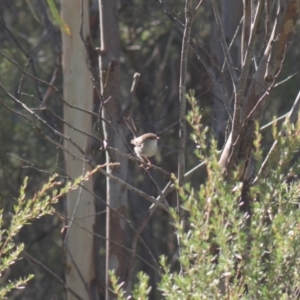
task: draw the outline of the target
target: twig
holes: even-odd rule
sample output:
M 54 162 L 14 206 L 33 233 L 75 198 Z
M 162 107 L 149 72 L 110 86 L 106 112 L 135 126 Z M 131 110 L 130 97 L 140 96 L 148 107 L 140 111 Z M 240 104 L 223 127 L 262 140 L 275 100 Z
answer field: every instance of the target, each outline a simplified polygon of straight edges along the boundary
M 133 161 L 135 161 L 139 163 L 139 164 L 144 161 L 136 157 L 129 154 L 126 154 L 115 148 L 111 147 L 107 147 L 107 150 L 115 151 L 117 153 L 121 156 Z M 171 176 L 171 174 L 163 169 L 157 166 L 153 165 L 152 164 L 152 168 L 161 172 L 169 177 Z
M 84 158 L 83 158 L 76 156 L 67 149 L 61 144 L 58 142 L 57 142 L 51 138 L 46 134 L 27 116 L 23 114 L 18 111 L 12 109 L 7 105 L 5 104 L 4 100 L 0 98 L 0 100 L 3 106 L 8 110 L 24 119 L 31 124 L 32 124 L 34 130 L 35 130 L 47 140 L 51 143 L 57 147 L 61 149 L 67 153 L 75 160 L 79 160 L 85 162 L 90 162 Z
M 64 124 L 75 131 L 76 131 L 91 138 L 101 141 L 102 140 L 98 137 L 90 133 L 77 128 L 71 125 L 67 122 L 50 108 L 48 105 L 44 104 L 43 104 L 40 109 L 45 109 L 48 111 L 63 124 Z M 23 95 L 32 98 L 36 100 L 38 100 L 37 98 L 32 95 L 31 95 L 24 93 L 20 93 Z M 31 108 L 32 111 L 34 111 L 37 109 Z
M 131 118 L 131 110 L 133 103 L 133 98 L 140 76 L 140 74 L 136 72 L 133 76 L 133 80 L 130 92 L 128 101 L 125 108 L 122 111 L 120 117 L 118 121 L 118 124 L 122 123 L 120 122 L 125 122 L 125 123 L 127 126 L 126 119 Z
M 35 61 L 29 53 L 28 51 L 24 50 L 24 49 L 19 42 L 18 39 L 15 38 L 14 33 L 13 35 L 10 28 L 9 30 L 9 26 L 6 23 L 2 15 L 1 14 L 1 18 L 2 24 L 0 25 L 4 25 L 4 27 L 7 31 L 12 39 L 14 41 L 21 51 L 31 64 L 34 75 L 37 77 L 37 73 L 36 68 Z M 36 91 L 41 101 L 42 98 L 38 84 L 39 81 L 34 82 L 34 83 Z M 2 52 L 1 54 L 3 55 Z
M 137 231 L 133 226 L 131 221 L 127 220 L 125 216 L 122 214 L 116 209 L 107 204 L 107 202 L 94 193 L 88 190 L 84 185 L 80 185 L 83 189 L 89 193 L 94 197 L 100 201 L 107 207 L 108 207 L 112 210 L 121 218 L 125 221 L 134 232 L 137 237 L 144 246 L 146 249 L 149 255 L 153 260 L 157 268 L 157 270 L 159 270 L 159 266 L 154 256 L 149 247 L 142 237 L 138 234 L 137 236 Z M 90 217 L 88 216 L 90 215 L 86 216 L 77 217 L 73 219 L 73 223 L 77 222 L 75 221 L 86 217 Z M 65 216 L 61 215 L 63 214 L 58 213 L 59 216 L 65 218 L 65 219 L 69 219 L 69 217 Z M 101 211 L 103 212 L 95 213 L 95 215 L 97 215 L 103 213 L 107 211 Z M 142 260 L 144 259 L 138 255 L 136 256 Z M 67 177 L 71 180 L 74 180 L 69 176 Z M 79 226 L 77 223 L 75 224 L 78 226 Z
M 134 254 L 132 256 L 130 262 L 130 266 L 129 270 L 130 274 L 129 273 L 129 278 L 131 278 L 132 274 L 132 269 L 135 257 L 136 249 L 137 245 L 137 241 L 141 234 L 156 210 L 158 206 L 156 204 L 152 204 L 149 209 L 148 211 L 143 219 L 143 221 L 140 226 L 137 230 L 132 242 L 132 246 L 131 247 Z M 162 193 L 165 197 L 174 190 L 175 190 L 175 186 L 172 181 L 169 181 L 168 183 L 163 190 Z M 206 162 L 202 162 L 202 163 L 195 167 L 191 170 L 185 174 L 185 179 L 191 176 L 194 172 L 200 168 L 205 165 Z M 156 201 L 161 202 L 162 200 L 161 195 L 159 195 L 156 200 Z
M 269 39 L 271 32 L 271 11 L 270 0 L 266 0 L 265 3 L 265 34 L 267 39 Z
M 282 84 L 286 83 L 286 82 L 298 74 L 300 71 L 298 71 L 293 74 L 289 76 L 283 80 L 275 84 L 274 87 L 275 88 Z
M 217 4 L 215 0 L 210 0 L 211 4 L 212 4 L 215 16 L 216 22 L 220 37 L 221 44 L 223 49 L 224 55 L 226 59 L 228 66 L 229 72 L 231 77 L 234 90 L 234 93 L 236 90 L 236 84 L 238 80 L 238 77 L 235 70 L 231 55 L 230 54 L 223 29 L 221 22 L 221 18 L 219 12 Z
M 85 300 L 79 296 L 77 293 L 67 286 L 64 281 L 60 278 L 52 271 L 41 262 L 34 258 L 24 250 L 23 252 L 24 256 L 34 263 L 40 267 L 49 274 L 63 286 L 65 290 L 66 290 L 72 294 L 75 298 L 81 300 Z
M 241 46 L 241 65 L 243 65 L 247 48 L 250 35 L 251 23 L 251 2 L 246 0 L 243 0 L 243 25 L 242 29 Z
M 39 168 L 34 165 L 35 164 L 31 162 L 12 153 L 7 153 L 7 155 L 9 155 L 15 158 L 16 159 L 21 161 L 27 164 L 27 166 L 22 166 L 22 168 L 31 168 L 38 171 L 38 172 L 45 173 L 50 176 L 52 176 L 54 175 L 49 172 L 45 170 Z
M 155 198 L 136 188 L 122 180 L 117 177 L 112 175 L 109 173 L 108 173 L 102 169 L 98 169 L 100 170 L 98 171 L 107 177 L 117 182 L 122 186 L 132 191 L 152 203 L 156 204 L 167 212 L 169 212 L 169 211 L 168 207 L 160 202 L 157 202 Z
M 92 235 L 96 237 L 98 237 L 106 241 L 108 241 L 109 239 L 99 234 L 92 232 L 76 222 L 77 221 L 74 221 L 74 225 L 78 226 L 78 227 Z M 152 265 L 146 260 L 140 256 L 141 255 L 136 254 L 137 257 L 151 268 L 160 274 L 161 273 L 159 267 L 158 269 L 156 268 Z M 120 247 L 124 249 L 130 253 L 133 253 L 133 251 L 129 248 L 115 241 L 110 239 L 111 244 L 112 243 L 119 246 Z
M 228 47 L 229 52 L 230 51 L 233 44 L 237 36 L 241 25 L 243 21 L 243 15 L 237 27 L 233 37 L 232 38 L 232 39 Z M 224 59 L 221 71 L 222 74 L 224 71 L 224 70 L 226 63 L 226 59 Z
M 128 276 L 130 281 L 132 280 L 133 268 L 134 262 L 137 255 L 136 254 L 137 246 L 137 242 L 140 237 L 142 232 L 148 223 L 152 216 L 156 210 L 158 206 L 153 204 L 147 213 L 148 214 L 144 217 L 142 222 L 136 232 L 133 238 L 131 246 L 132 252 L 131 258 L 129 264 L 129 274 Z M 157 268 L 159 269 L 159 265 L 158 265 L 156 260 L 151 251 L 149 252 L 148 250 L 148 253 L 152 255 L 150 255 Z
M 186 87 L 187 65 L 187 57 L 190 44 L 192 24 L 193 19 L 192 10 L 192 0 L 185 0 L 185 24 L 182 41 L 180 68 L 179 91 L 179 132 L 178 155 L 178 183 L 180 187 L 184 184 L 185 161 L 186 141 Z M 180 207 L 180 195 L 178 191 L 177 196 L 177 212 L 182 219 L 184 216 Z M 180 247 L 180 239 L 178 234 L 176 234 L 179 254 L 181 252 Z M 183 270 L 182 265 L 180 261 L 180 265 L 181 273 Z M 165 198 L 164 196 L 160 199 L 162 200 Z
M 259 111 L 259 107 L 264 103 L 264 101 L 269 95 L 271 91 L 274 86 L 274 82 L 264 93 L 258 100 L 254 107 L 253 108 L 250 112 L 246 117 L 244 122 L 242 123 L 244 124 L 253 117 L 253 115 Z
M 81 185 L 80 184 L 79 189 L 77 200 L 74 206 L 74 208 L 72 212 L 69 211 L 69 213 L 73 213 L 72 214 L 71 218 L 69 218 L 70 223 L 69 221 L 68 227 L 64 240 L 65 245 L 67 245 L 67 240 L 73 224 L 73 221 L 75 217 L 77 210 L 78 207 L 82 196 L 83 189 L 83 185 Z M 85 165 L 87 165 L 83 163 L 82 173 L 84 174 L 85 172 Z
M 93 83 L 98 96 L 100 100 L 102 100 L 102 96 L 100 90 L 99 83 L 96 75 L 94 72 L 94 68 L 93 70 L 91 61 L 90 52 L 90 48 L 85 39 L 83 32 L 83 0 L 81 0 L 80 15 L 81 20 L 80 23 L 80 36 L 84 46 L 86 52 L 87 64 L 89 70 L 91 74 L 91 79 Z
M 170 125 L 161 130 L 157 133 L 159 135 L 164 134 L 162 133 L 167 132 L 171 129 L 175 127 L 179 124 L 179 121 L 178 120 L 176 121 Z
M 269 151 L 261 165 L 261 166 L 255 178 L 251 184 L 252 185 L 254 185 L 258 180 L 267 163 L 267 162 L 275 148 L 278 142 L 279 141 L 275 140 L 272 145 Z
M 299 91 L 297 96 L 291 109 L 289 113 L 288 114 L 288 119 L 289 119 L 291 123 L 295 123 L 297 119 L 299 113 L 300 103 L 300 91 Z
M 276 122 L 281 120 L 285 118 L 287 117 L 285 116 L 288 116 L 290 112 L 287 113 L 279 117 L 274 120 L 273 120 L 270 122 L 262 126 L 260 129 L 262 131 L 269 127 L 274 123 L 276 123 Z
M 75 267 L 76 271 L 77 272 L 79 277 L 82 282 L 82 284 L 83 284 L 88 295 L 90 295 L 89 289 L 85 281 L 81 271 L 78 266 L 74 259 L 72 254 L 68 247 L 67 246 L 66 238 L 63 243 L 64 244 L 64 248 L 65 248 L 68 254 L 68 255 L 70 258 L 74 267 Z M 69 230 L 69 225 L 68 228 Z
M 196 12 L 201 5 L 203 1 L 204 0 L 199 0 L 199 2 L 196 6 L 194 11 Z
M 162 190 L 161 190 L 156 182 L 152 177 L 147 169 L 144 169 L 145 172 L 150 180 L 150 181 L 155 188 L 161 198 L 159 199 L 161 199 L 159 203 L 163 202 L 162 203 L 168 208 L 169 211 L 169 205 L 165 197 L 162 192 Z
M 68 103 L 59 92 L 57 88 L 56 87 L 41 79 L 29 73 L 19 66 L 19 64 L 12 59 L 10 58 L 2 52 L 0 50 L 0 54 L 10 62 L 14 64 L 18 69 L 29 77 L 37 81 L 46 85 L 47 86 L 52 88 L 55 93 L 62 102 L 69 107 L 86 113 L 96 117 L 99 117 L 97 113 L 92 112 L 72 104 Z M 106 122 L 108 121 L 104 120 L 102 120 Z
M 58 131 L 50 125 L 42 118 L 33 111 L 25 104 L 16 98 L 6 90 L 0 82 L 0 87 L 7 96 L 20 106 L 26 111 L 32 115 L 38 120 L 42 123 L 52 131 L 58 136 L 66 140 L 72 144 L 80 153 L 85 154 L 84 150 L 75 143 L 71 138 L 66 136 Z
M 192 0 L 186 0 L 185 5 L 185 26 L 183 35 L 181 55 L 180 69 L 179 90 L 179 101 L 180 105 L 179 110 L 179 133 L 178 156 L 178 182 L 181 187 L 184 183 L 185 161 L 185 157 L 186 135 L 186 87 L 187 65 L 187 57 L 190 43 L 192 23 L 193 19 L 192 10 Z M 178 194 L 177 199 L 177 208 L 179 214 L 180 212 L 180 198 Z
M 136 72 L 133 77 L 133 81 L 130 92 L 132 94 L 135 92 L 137 85 L 138 82 L 141 75 L 141 74 Z
M 49 86 L 48 87 L 48 88 L 46 92 L 43 97 L 42 102 L 42 104 L 45 104 L 47 100 L 53 92 L 53 90 L 51 86 L 53 86 L 57 76 L 58 68 L 59 67 L 55 67 L 54 71 L 53 72 L 52 77 L 49 84 L 51 85 Z
M 213 83 L 219 94 L 224 94 L 220 84 L 217 79 L 214 72 L 211 67 L 211 62 L 215 62 L 213 58 L 208 51 L 206 51 L 202 44 L 197 39 L 193 34 L 191 39 L 190 44 L 196 55 L 198 59 L 204 67 L 209 76 Z M 184 30 L 184 26 L 181 22 L 176 16 L 167 6 L 164 1 L 165 0 L 159 0 L 163 10 L 168 17 L 172 22 L 177 30 L 177 32 L 181 34 L 182 35 Z M 201 49 L 202 49 L 208 57 L 209 62 L 206 61 L 203 54 L 200 50 Z
M 25 73 L 22 73 L 22 74 L 19 86 L 17 91 L 17 95 L 19 95 L 21 92 L 22 87 L 25 76 Z M 30 60 L 31 59 L 28 59 L 25 65 L 24 71 L 25 69 L 26 71 L 29 64 Z
M 298 120 L 297 119 L 299 113 L 300 101 L 300 91 L 299 91 L 297 96 L 292 107 L 288 113 L 275 120 L 274 120 L 270 123 L 262 127 L 261 130 L 265 129 L 268 125 L 269 126 L 275 122 L 284 118 L 288 121 L 292 123 L 294 123 Z M 257 181 L 258 180 L 260 175 L 265 167 L 267 163 L 267 162 L 275 148 L 278 142 L 276 139 L 273 143 L 273 144 L 265 158 L 256 176 L 251 184 L 254 185 Z
M 204 166 L 205 166 L 206 162 L 207 161 L 203 161 L 192 169 L 187 172 L 184 176 L 185 180 L 189 178 L 192 174 Z M 169 181 L 163 190 L 163 193 L 165 197 L 171 193 L 171 192 L 175 190 L 175 186 L 173 182 L 174 181 Z M 159 195 L 156 200 L 157 201 L 161 201 L 161 199 Z
M 136 229 L 133 226 L 131 221 L 130 221 L 122 214 L 116 209 L 107 204 L 107 202 L 99 197 L 98 195 L 94 193 L 89 190 L 83 185 L 79 184 L 80 187 L 89 193 L 98 200 L 102 203 L 107 207 L 108 207 L 112 210 L 129 225 L 132 230 L 136 233 Z M 139 236 L 137 237 L 141 240 L 140 241 L 144 246 L 148 252 L 150 256 L 150 257 L 154 258 L 154 256 L 153 254 L 144 240 L 141 236 Z M 75 221 L 78 219 L 83 219 L 81 218 L 89 217 L 89 215 L 87 216 L 75 217 L 73 221 Z M 67 216 L 63 216 L 62 214 L 58 213 L 59 216 L 65 218 L 65 219 L 69 219 L 69 217 Z M 68 179 L 72 181 L 74 181 L 74 179 L 69 176 L 67 176 Z M 105 211 L 103 212 L 95 213 L 94 215 L 102 214 L 103 213 L 107 211 Z M 95 165 L 92 166 L 95 167 Z
M 282 118 L 285 117 L 286 121 L 288 120 L 292 123 L 295 123 L 297 120 L 298 115 L 300 106 L 300 92 L 299 92 L 296 98 L 290 111 L 286 114 L 266 125 L 261 128 L 261 130 L 272 124 Z M 279 141 L 275 140 L 272 145 L 261 166 L 255 178 L 251 184 L 253 185 L 258 181 L 259 177 L 261 174 L 267 163 L 267 162 L 275 148 L 278 142 Z

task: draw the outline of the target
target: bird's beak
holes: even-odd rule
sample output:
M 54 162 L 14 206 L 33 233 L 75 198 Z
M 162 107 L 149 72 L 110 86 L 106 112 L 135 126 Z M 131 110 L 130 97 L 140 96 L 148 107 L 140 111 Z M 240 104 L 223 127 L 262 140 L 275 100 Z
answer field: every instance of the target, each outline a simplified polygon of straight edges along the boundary
M 157 140 L 161 139 L 159 138 L 161 137 L 157 137 Z

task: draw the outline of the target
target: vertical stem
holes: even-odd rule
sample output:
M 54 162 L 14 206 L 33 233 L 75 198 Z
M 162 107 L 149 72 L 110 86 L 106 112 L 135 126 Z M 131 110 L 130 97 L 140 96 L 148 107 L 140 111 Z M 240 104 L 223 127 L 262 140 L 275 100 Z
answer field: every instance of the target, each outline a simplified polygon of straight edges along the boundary
M 249 0 L 243 0 L 243 13 L 244 17 L 243 22 L 242 36 L 241 43 L 241 67 L 242 65 L 243 67 L 245 58 L 249 40 L 251 28 L 251 1 Z
M 191 0 L 186 0 L 185 7 L 185 27 L 183 37 L 181 55 L 180 70 L 179 93 L 179 101 L 180 105 L 179 114 L 179 135 L 178 158 L 178 180 L 179 186 L 182 186 L 184 182 L 185 164 L 185 156 L 186 134 L 186 86 L 187 64 L 187 57 L 190 43 L 191 29 L 192 25 Z M 177 202 L 178 212 L 180 206 L 179 195 L 178 196 Z
M 180 69 L 179 90 L 179 104 L 180 102 L 179 111 L 179 134 L 178 157 L 178 183 L 180 187 L 184 184 L 185 162 L 185 156 L 186 134 L 186 86 L 187 64 L 187 57 L 189 48 L 191 32 L 192 22 L 192 17 L 191 8 L 192 0 L 186 0 L 185 5 L 185 27 L 183 37 L 181 55 Z M 181 215 L 180 204 L 180 196 L 177 192 L 177 209 L 179 214 Z M 180 239 L 177 233 L 178 249 L 179 257 L 180 255 Z M 180 263 L 181 267 L 181 273 L 182 271 L 182 266 Z
M 99 60 L 100 74 L 100 84 L 102 100 L 111 99 L 104 104 L 104 108 L 102 112 L 102 119 L 109 120 L 110 124 L 103 122 L 104 138 L 108 145 L 116 148 L 122 152 L 126 152 L 126 148 L 122 141 L 121 137 L 124 136 L 124 127 L 119 122 L 122 111 L 121 108 L 120 85 L 120 41 L 118 23 L 118 0 L 99 0 L 101 53 Z M 107 210 L 106 217 L 106 262 L 105 264 L 106 300 L 117 298 L 110 290 L 110 282 L 109 271 L 114 269 L 115 275 L 125 282 L 124 287 L 126 289 L 126 266 L 127 262 L 124 248 L 118 245 L 125 245 L 126 241 L 126 224 L 121 216 L 126 216 L 127 210 L 127 192 L 120 183 L 113 180 L 107 176 L 106 187 Z M 128 162 L 126 158 L 122 157 L 117 152 L 106 151 L 106 162 L 120 162 L 119 166 L 107 166 L 107 173 L 119 178 L 122 182 L 127 180 L 127 170 Z

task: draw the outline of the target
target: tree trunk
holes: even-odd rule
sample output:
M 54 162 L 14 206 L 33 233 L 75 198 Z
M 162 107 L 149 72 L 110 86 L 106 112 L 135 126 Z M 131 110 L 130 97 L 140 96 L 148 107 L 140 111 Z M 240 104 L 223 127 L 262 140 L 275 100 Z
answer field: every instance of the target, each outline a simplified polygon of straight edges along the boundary
M 278 1 L 274 6 L 276 14 L 271 22 L 271 10 L 264 11 L 265 5 L 264 1 L 258 1 L 256 7 L 248 1 L 244 1 L 244 9 L 241 62 L 242 61 L 241 75 L 238 82 L 232 83 L 235 85 L 234 102 L 234 113 L 232 119 L 232 128 L 221 155 L 219 162 L 225 176 L 231 176 L 233 170 L 238 166 L 239 179 L 243 184 L 243 190 L 240 202 L 242 204 L 241 209 L 251 215 L 251 197 L 249 191 L 254 174 L 255 167 L 252 155 L 255 125 L 255 121 L 259 121 L 265 111 L 266 104 L 268 97 L 274 86 L 276 80 L 281 71 L 285 56 L 288 44 L 291 38 L 300 10 L 300 0 L 292 0 L 288 1 Z M 264 12 L 270 21 L 265 28 L 264 36 L 261 36 Z M 253 56 L 255 59 L 255 68 L 252 67 L 253 61 Z M 253 76 L 248 75 L 255 69 Z M 250 77 L 252 79 L 249 84 Z
M 93 183 L 91 179 L 84 183 L 84 187 L 67 194 L 67 207 L 68 227 L 65 240 L 66 254 L 66 285 L 74 291 L 84 299 L 90 299 L 89 292 L 91 283 L 95 276 L 95 271 L 93 259 L 93 226 L 95 222 L 95 213 L 94 198 L 91 193 L 93 190 Z M 92 111 L 93 99 L 93 86 L 90 77 L 90 73 L 87 67 L 85 48 L 80 36 L 80 14 L 81 0 L 71 1 L 61 0 L 61 10 L 64 21 L 69 27 L 71 32 L 70 37 L 64 32 L 62 36 L 63 48 L 63 83 L 64 99 L 70 104 Z M 72 129 L 68 124 L 85 132 L 90 132 L 91 128 L 91 118 L 89 114 L 83 112 L 64 105 L 64 119 L 67 124 L 64 125 L 64 134 L 68 137 L 81 148 L 85 150 L 87 143 L 87 136 Z M 71 179 L 75 179 L 89 170 L 89 166 L 78 159 L 73 159 L 69 154 L 65 152 L 66 172 Z M 83 23 L 83 32 L 84 38 L 89 38 L 89 0 L 83 0 L 83 10 L 84 14 Z M 75 156 L 83 158 L 83 154 L 66 140 L 63 146 Z M 75 298 L 72 294 L 68 293 L 66 297 L 70 300 Z

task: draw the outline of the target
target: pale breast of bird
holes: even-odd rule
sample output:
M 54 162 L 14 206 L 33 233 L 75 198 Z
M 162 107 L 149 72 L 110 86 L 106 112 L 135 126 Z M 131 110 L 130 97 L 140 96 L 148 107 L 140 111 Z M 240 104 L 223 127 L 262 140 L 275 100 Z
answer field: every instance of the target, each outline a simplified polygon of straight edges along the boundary
M 150 157 L 155 155 L 157 151 L 157 140 L 155 139 L 148 139 L 139 145 L 136 145 L 134 149 L 137 154 L 143 156 Z

